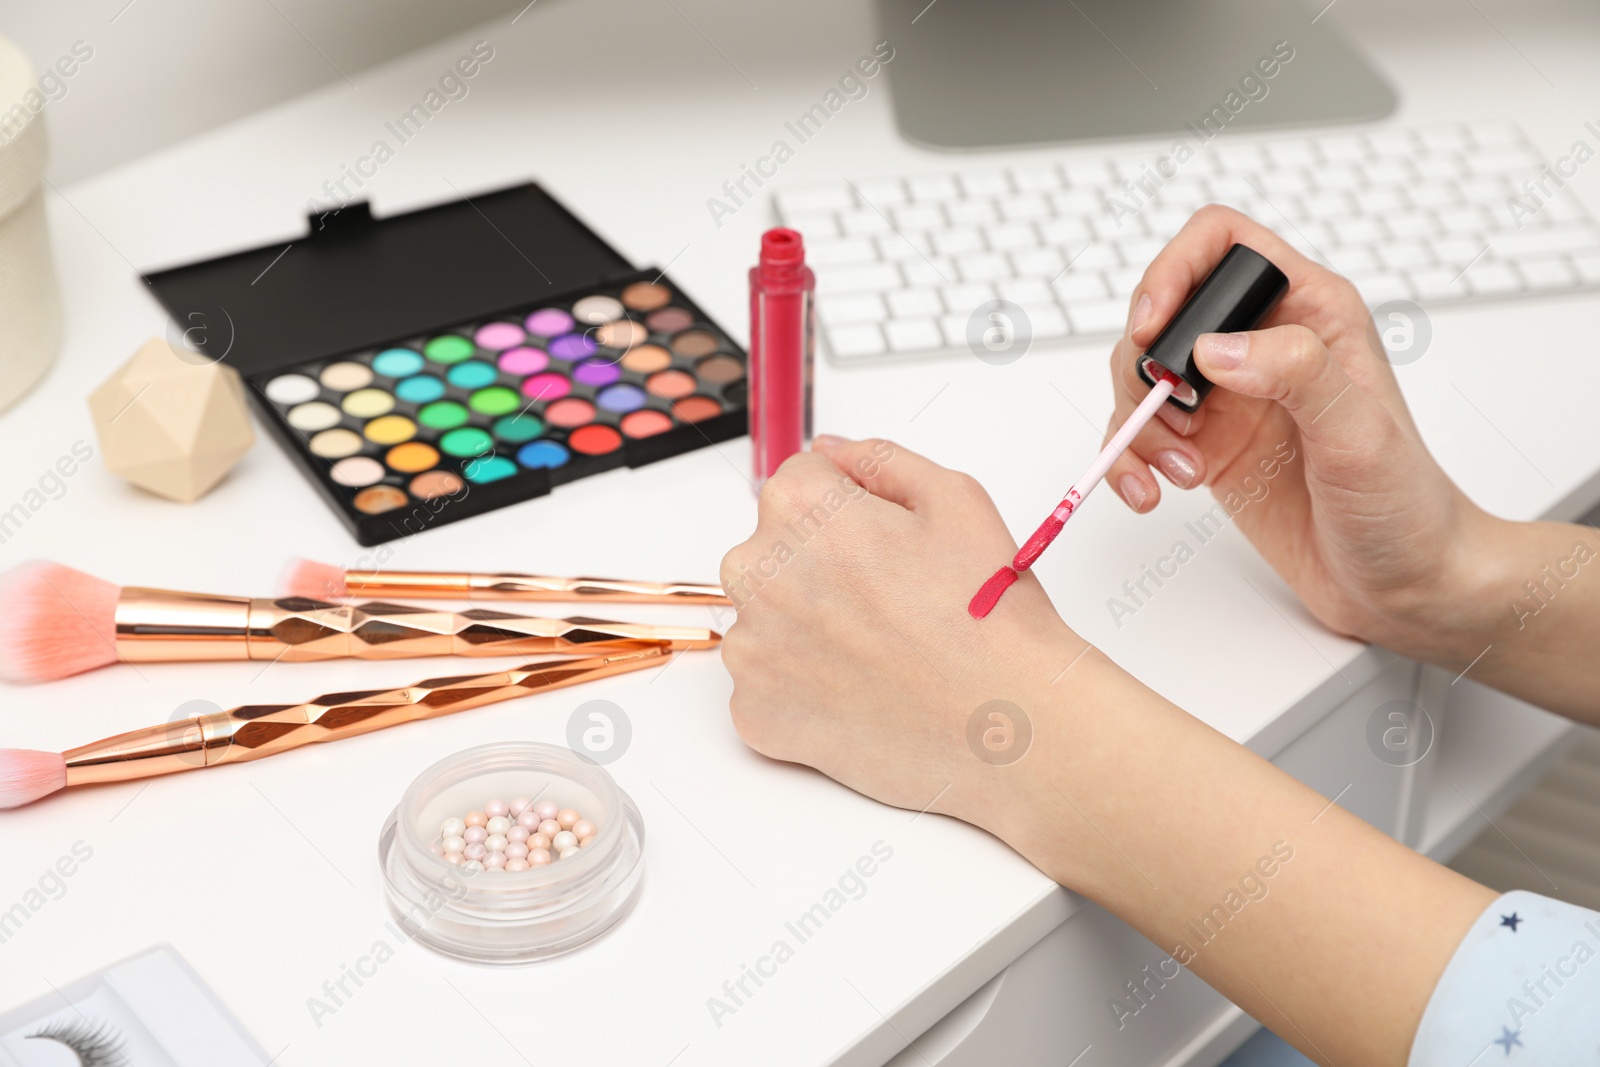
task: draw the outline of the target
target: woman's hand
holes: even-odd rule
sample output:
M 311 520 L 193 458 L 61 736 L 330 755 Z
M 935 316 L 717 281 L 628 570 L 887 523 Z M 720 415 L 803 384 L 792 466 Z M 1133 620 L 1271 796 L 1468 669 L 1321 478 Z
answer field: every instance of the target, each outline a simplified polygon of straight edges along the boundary
M 1110 431 L 1121 425 L 1149 388 L 1137 375 L 1136 360 L 1233 243 L 1245 244 L 1267 257 L 1289 276 L 1290 289 L 1261 329 L 1249 333 L 1204 335 L 1195 346 L 1198 366 L 1218 387 L 1192 416 L 1167 404 L 1110 471 L 1106 480 L 1136 512 L 1153 508 L 1161 493 L 1151 467 L 1182 488 L 1206 484 L 1225 505 L 1230 493 L 1253 502 L 1237 512 L 1238 526 L 1317 618 L 1330 628 L 1425 659 L 1460 664 L 1479 650 L 1489 613 L 1504 607 L 1483 588 L 1484 563 L 1499 526 L 1466 498 L 1429 455 L 1407 410 L 1365 304 L 1352 284 L 1308 260 L 1269 230 L 1231 209 L 1213 206 L 1199 211 L 1147 269 L 1132 299 L 1128 334 L 1115 345 L 1111 365 L 1118 400 Z M 1255 504 L 1269 480 L 1270 496 Z
M 1087 646 L 1062 623 L 1037 580 L 1029 577 L 1008 593 L 1003 610 L 979 623 L 965 609 L 975 590 L 1017 547 L 991 501 L 977 481 L 888 442 L 817 438 L 814 452 L 791 457 L 769 481 L 760 496 L 758 527 L 750 539 L 726 554 L 720 576 L 739 613 L 727 634 L 721 651 L 735 683 L 731 706 L 734 724 L 745 741 L 764 755 L 809 765 L 880 801 L 914 810 L 932 808 L 987 826 L 995 781 L 967 743 L 968 724 L 979 706 L 996 699 L 1034 708 L 1055 679 Z

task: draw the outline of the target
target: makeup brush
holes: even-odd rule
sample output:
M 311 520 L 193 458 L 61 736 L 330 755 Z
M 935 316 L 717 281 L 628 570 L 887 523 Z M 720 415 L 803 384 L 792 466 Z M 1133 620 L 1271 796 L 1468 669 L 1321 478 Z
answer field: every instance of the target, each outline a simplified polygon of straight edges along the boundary
M 527 664 L 509 671 L 483 675 L 432 678 L 400 689 L 335 693 L 296 705 L 250 705 L 128 732 L 59 753 L 0 748 L 0 809 L 23 806 L 67 787 L 138 779 L 262 758 L 308 744 L 340 740 L 401 723 L 436 717 L 530 694 L 545 692 L 666 662 L 672 652 L 665 644 L 648 648 L 583 659 Z
M 651 603 L 732 603 L 718 584 L 658 583 L 598 578 L 566 578 L 502 573 L 428 572 L 347 570 L 331 565 L 298 558 L 286 568 L 281 585 L 287 593 L 337 600 L 349 596 L 390 596 L 411 599 L 486 599 L 540 601 L 601 601 Z
M 254 660 L 301 662 L 341 658 L 388 659 L 434 656 L 514 656 L 623 650 L 665 644 L 674 650 L 716 647 L 721 637 L 711 629 L 630 624 L 586 618 L 552 619 L 520 616 L 481 608 L 458 613 L 380 602 L 341 605 L 302 597 L 251 599 L 119 586 L 54 562 L 33 561 L 0 575 L 0 678 L 25 683 L 57 679 L 119 662 Z

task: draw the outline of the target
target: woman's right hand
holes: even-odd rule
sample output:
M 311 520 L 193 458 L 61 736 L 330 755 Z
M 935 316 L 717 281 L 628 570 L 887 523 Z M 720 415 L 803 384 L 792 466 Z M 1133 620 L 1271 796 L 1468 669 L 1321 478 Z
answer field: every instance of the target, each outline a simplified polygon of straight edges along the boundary
M 1245 534 L 1318 619 L 1331 628 L 1423 659 L 1458 664 L 1479 648 L 1493 597 L 1474 594 L 1500 524 L 1467 500 L 1428 452 L 1409 413 L 1367 308 L 1351 283 L 1312 262 L 1262 225 L 1231 209 L 1212 205 L 1199 211 L 1150 264 L 1132 298 L 1128 331 L 1115 347 L 1111 367 L 1118 400 L 1110 429 L 1119 427 L 1149 390 L 1136 372 L 1136 360 L 1233 243 L 1245 244 L 1267 257 L 1288 275 L 1290 289 L 1262 327 L 1249 333 L 1204 335 L 1195 346 L 1197 364 L 1217 387 L 1193 415 L 1167 404 L 1112 468 L 1106 480 L 1136 512 L 1151 509 L 1161 494 L 1152 466 L 1181 488 L 1209 485 Z

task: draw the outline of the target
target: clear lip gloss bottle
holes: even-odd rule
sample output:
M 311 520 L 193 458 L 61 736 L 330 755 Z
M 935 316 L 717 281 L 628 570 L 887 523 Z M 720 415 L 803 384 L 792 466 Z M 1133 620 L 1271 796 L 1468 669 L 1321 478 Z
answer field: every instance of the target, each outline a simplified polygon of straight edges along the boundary
M 814 354 L 814 273 L 805 264 L 802 234 L 787 228 L 773 228 L 763 235 L 758 265 L 750 270 L 751 314 L 749 373 L 749 416 L 756 488 L 760 488 L 786 458 L 804 449 L 812 438 L 812 382 Z

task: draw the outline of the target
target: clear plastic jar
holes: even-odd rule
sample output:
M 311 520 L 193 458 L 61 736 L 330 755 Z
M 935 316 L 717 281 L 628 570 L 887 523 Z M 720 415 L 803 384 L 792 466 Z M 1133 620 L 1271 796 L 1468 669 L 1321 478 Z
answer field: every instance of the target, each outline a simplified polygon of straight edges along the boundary
M 390 907 L 407 935 L 442 954 L 480 963 L 519 964 L 550 958 L 578 948 L 609 930 L 629 912 L 641 891 L 644 829 L 638 808 L 606 770 L 560 746 L 536 743 L 502 742 L 468 749 L 433 764 L 413 781 L 384 825 L 379 842 L 379 859 Z M 430 850 L 445 820 L 480 808 L 488 799 L 519 796 L 548 801 L 577 810 L 599 827 L 592 841 L 572 856 L 523 871 L 472 871 L 450 864 Z

